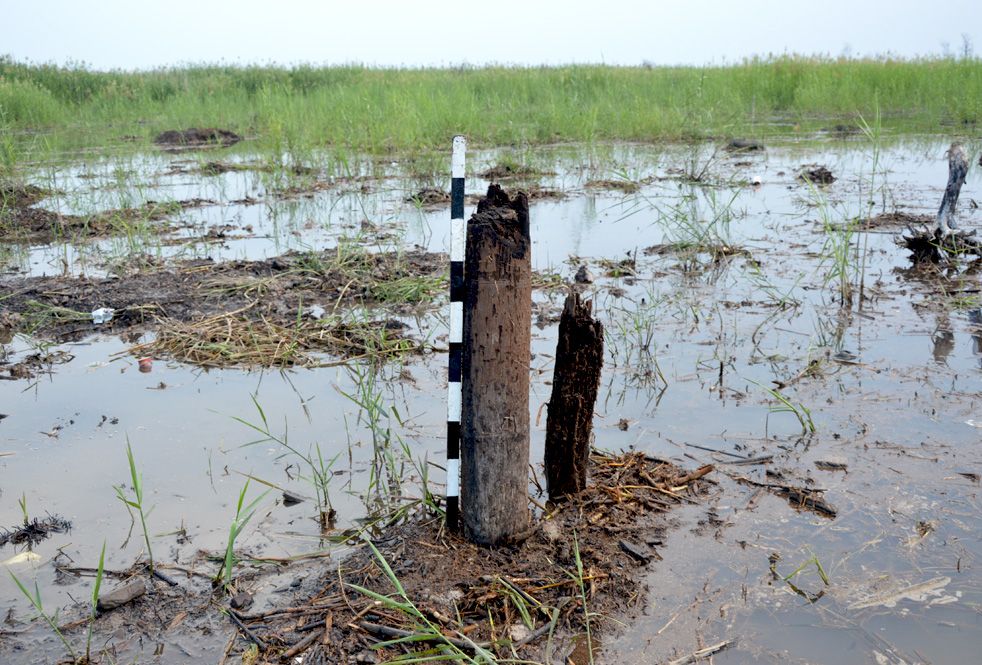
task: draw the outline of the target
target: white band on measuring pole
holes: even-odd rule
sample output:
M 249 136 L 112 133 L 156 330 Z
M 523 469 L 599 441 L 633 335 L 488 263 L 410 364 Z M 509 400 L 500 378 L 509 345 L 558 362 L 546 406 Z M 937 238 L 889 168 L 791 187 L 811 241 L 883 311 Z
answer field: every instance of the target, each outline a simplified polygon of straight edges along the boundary
M 466 232 L 464 219 L 460 218 L 451 220 L 451 238 L 450 261 L 463 261 L 465 257 L 465 246 Z
M 450 302 L 450 334 L 449 341 L 452 343 L 462 343 L 463 318 L 463 302 Z
M 452 178 L 461 178 L 465 177 L 465 165 L 466 137 L 459 135 L 453 138 L 452 159 L 452 165 L 451 172 Z
M 446 468 L 447 470 L 447 495 L 455 497 L 459 495 L 459 472 L 460 466 L 459 459 L 448 459 Z
M 453 382 L 448 384 L 447 404 L 448 402 L 447 418 L 448 422 L 454 422 L 459 423 L 460 421 L 462 402 L 462 391 L 460 383 Z

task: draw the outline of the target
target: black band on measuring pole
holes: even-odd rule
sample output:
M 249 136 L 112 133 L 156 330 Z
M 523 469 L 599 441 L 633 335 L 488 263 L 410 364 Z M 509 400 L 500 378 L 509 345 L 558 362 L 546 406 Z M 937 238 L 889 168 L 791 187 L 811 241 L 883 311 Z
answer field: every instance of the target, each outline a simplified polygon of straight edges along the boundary
M 451 219 L 462 219 L 464 215 L 464 177 L 453 177 L 451 187 Z
M 451 261 L 450 270 L 450 296 L 451 302 L 463 302 L 465 290 L 463 261 Z

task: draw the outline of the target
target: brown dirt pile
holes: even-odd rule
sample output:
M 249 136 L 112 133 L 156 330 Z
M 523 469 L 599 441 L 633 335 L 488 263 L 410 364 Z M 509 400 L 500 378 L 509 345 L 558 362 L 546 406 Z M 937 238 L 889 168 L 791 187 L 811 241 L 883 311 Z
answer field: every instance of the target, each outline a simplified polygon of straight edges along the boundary
M 189 128 L 184 130 L 167 130 L 157 135 L 153 140 L 156 145 L 171 147 L 230 146 L 242 140 L 241 136 L 229 130 L 216 128 Z

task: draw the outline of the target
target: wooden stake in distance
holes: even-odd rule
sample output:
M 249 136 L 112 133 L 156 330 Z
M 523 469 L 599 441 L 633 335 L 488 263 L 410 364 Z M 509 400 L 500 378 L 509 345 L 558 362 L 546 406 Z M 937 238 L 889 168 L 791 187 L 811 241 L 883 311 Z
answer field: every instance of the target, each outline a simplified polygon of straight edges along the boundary
M 468 224 L 465 255 L 465 288 L 463 322 L 463 382 L 461 422 L 462 516 L 467 536 L 476 543 L 488 545 L 503 544 L 528 529 L 529 400 L 529 378 L 531 327 L 531 247 L 527 196 L 520 192 L 513 200 L 498 185 L 491 185 Z
M 592 301 L 581 302 L 580 295 L 574 292 L 567 296 L 560 322 L 551 397 L 548 406 L 544 459 L 548 492 L 551 500 L 585 490 L 595 401 L 599 387 L 603 358 L 603 325 L 591 317 Z

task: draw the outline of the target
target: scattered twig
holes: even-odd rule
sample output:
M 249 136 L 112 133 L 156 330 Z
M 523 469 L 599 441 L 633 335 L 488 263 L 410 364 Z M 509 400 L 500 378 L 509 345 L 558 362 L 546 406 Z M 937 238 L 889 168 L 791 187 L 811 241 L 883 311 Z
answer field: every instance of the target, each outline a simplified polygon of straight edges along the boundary
M 710 657 L 728 648 L 734 644 L 736 640 L 729 640 L 698 650 L 686 656 L 668 662 L 667 665 L 688 665 Z

